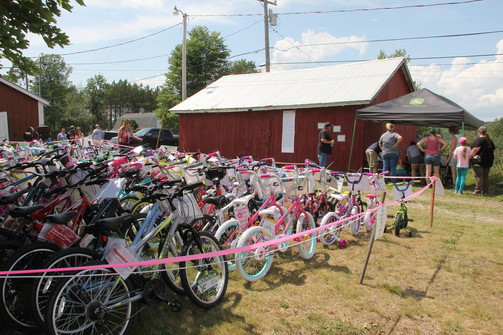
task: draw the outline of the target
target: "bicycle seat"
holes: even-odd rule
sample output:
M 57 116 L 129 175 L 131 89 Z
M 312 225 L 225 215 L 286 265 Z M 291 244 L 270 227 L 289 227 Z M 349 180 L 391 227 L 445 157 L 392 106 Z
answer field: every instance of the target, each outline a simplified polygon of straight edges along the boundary
M 224 196 L 222 195 L 218 195 L 220 196 L 213 196 L 205 198 L 205 202 L 208 204 L 212 204 L 216 206 L 223 207 L 228 204 L 228 199 Z
M 274 216 L 278 209 L 276 208 L 278 207 L 270 207 L 259 211 L 259 215 L 260 217 L 269 216 Z
M 331 197 L 339 201 L 344 201 L 342 200 L 348 199 L 349 195 L 347 194 L 331 194 Z
M 372 199 L 376 198 L 376 194 L 374 193 L 369 193 L 371 194 L 367 194 L 366 197 L 370 199 Z
M 0 205 L 14 204 L 23 194 L 27 193 L 29 189 L 25 189 L 20 191 L 12 193 L 8 195 L 2 196 L 0 196 Z
M 44 221 L 47 223 L 59 224 L 63 224 L 66 225 L 71 219 L 75 217 L 78 213 L 77 211 L 71 211 L 67 212 L 56 214 L 49 215 L 45 217 Z
M 118 217 L 106 218 L 98 220 L 94 226 L 95 230 L 94 231 L 103 233 L 110 232 L 114 232 L 120 234 L 124 234 L 132 224 L 136 221 L 133 215 L 129 214 L 129 215 L 120 216 Z M 89 226 L 90 230 L 92 231 L 92 226 Z
M 34 206 L 23 206 L 17 207 L 10 211 L 9 215 L 14 218 L 26 217 L 30 216 L 39 210 L 43 209 L 45 205 L 36 205 Z

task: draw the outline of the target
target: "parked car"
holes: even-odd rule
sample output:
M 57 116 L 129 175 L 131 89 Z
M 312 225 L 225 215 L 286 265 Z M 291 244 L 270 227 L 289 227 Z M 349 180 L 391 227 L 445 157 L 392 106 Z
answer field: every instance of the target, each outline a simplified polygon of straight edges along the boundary
M 133 138 L 130 139 L 131 146 L 132 145 L 148 144 L 151 148 L 155 149 L 162 145 L 173 146 L 178 147 L 179 139 L 177 135 L 173 135 L 172 130 L 165 128 L 145 128 L 138 130 L 134 135 L 144 140 L 141 142 Z M 117 143 L 117 137 L 115 137 L 110 140 L 114 143 Z M 159 133 L 160 129 L 162 131 L 159 138 Z

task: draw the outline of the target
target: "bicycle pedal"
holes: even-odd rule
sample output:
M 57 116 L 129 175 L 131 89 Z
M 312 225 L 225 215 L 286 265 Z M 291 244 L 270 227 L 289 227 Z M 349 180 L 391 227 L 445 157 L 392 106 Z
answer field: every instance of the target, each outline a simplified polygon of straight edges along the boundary
M 408 222 L 414 222 L 414 219 L 407 219 Z
M 387 219 L 388 218 L 392 219 L 396 217 L 393 215 L 387 215 Z

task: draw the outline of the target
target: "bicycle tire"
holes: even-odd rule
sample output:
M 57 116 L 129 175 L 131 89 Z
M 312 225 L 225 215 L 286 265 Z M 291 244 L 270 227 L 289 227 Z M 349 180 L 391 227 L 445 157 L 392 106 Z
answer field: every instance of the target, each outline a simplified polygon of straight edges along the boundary
M 142 210 L 146 207 L 151 205 L 154 203 L 147 201 L 140 200 L 135 204 L 134 204 L 131 210 L 131 214 L 135 215 L 138 214 L 142 213 Z
M 334 223 L 339 220 L 339 219 L 336 213 L 329 213 L 321 220 L 320 226 L 330 225 L 330 227 L 320 231 L 318 235 L 319 241 L 324 245 L 331 245 L 338 240 L 338 236 L 341 229 L 341 225 Z
M 60 275 L 67 275 L 72 272 L 46 272 L 34 279 L 31 292 L 31 306 L 32 314 L 37 325 L 42 329 L 45 327 L 44 319 L 47 302 L 53 291 L 58 285 L 64 277 L 57 277 Z M 78 247 L 66 249 L 57 252 L 50 257 L 41 268 L 47 269 L 51 269 L 69 267 L 74 267 L 92 261 L 98 260 L 100 256 L 96 251 L 90 249 Z
M 215 234 L 215 237 L 219 243 L 224 249 L 228 249 L 235 248 L 238 242 L 240 237 L 242 234 L 239 229 L 239 222 L 235 219 L 230 219 L 222 224 L 219 228 Z M 230 272 L 236 269 L 235 260 L 232 255 L 227 256 L 228 268 Z
M 34 279 L 28 278 L 16 278 L 13 276 L 7 276 L 0 280 L 0 319 L 4 320 L 12 329 L 27 333 L 31 333 L 39 330 L 31 313 L 29 292 L 31 292 L 31 285 Z M 43 242 L 37 242 L 35 243 L 18 249 L 4 266 L 4 270 L 11 271 L 33 269 L 39 268 L 49 257 L 60 249 L 54 244 Z
M 253 250 L 236 253 L 235 258 L 236 264 L 236 268 L 241 277 L 248 281 L 256 281 L 264 277 L 268 272 L 272 264 L 274 253 L 264 250 L 260 250 Z M 238 242 L 237 247 L 238 248 L 258 243 L 265 241 L 264 228 L 259 226 L 255 226 L 248 229 L 243 233 Z
M 310 259 L 314 256 L 316 248 L 316 233 L 309 234 L 305 234 L 298 243 L 297 246 L 301 257 L 306 260 Z M 313 218 L 311 214 L 306 212 L 307 218 L 305 217 L 304 213 L 300 214 L 299 218 L 297 221 L 296 229 L 296 233 L 300 233 L 307 230 L 314 229 L 316 226 Z
M 186 262 L 180 262 L 180 271 L 181 281 L 186 294 L 193 303 L 202 308 L 209 309 L 220 303 L 224 298 L 228 283 L 228 270 L 225 255 Z M 182 256 L 186 256 L 206 253 L 220 251 L 221 249 L 216 238 L 212 235 L 206 232 L 199 232 L 198 237 L 198 241 L 193 238 L 188 241 L 183 248 Z M 203 249 L 201 251 L 198 247 L 199 241 Z
M 404 214 L 400 213 L 397 213 L 394 224 L 394 232 L 396 236 L 400 236 L 400 231 L 402 227 L 402 220 L 403 222 L 402 215 Z
M 4 240 L 8 241 L 12 241 L 16 240 L 17 236 L 16 233 L 10 230 L 4 228 L 0 228 L 0 241 L 4 241 Z
M 165 270 L 161 272 L 161 277 L 167 286 L 173 291 L 178 294 L 185 294 L 184 288 L 182 285 L 180 276 L 179 263 L 168 263 L 164 264 L 160 264 L 158 268 Z M 180 256 L 182 253 L 183 243 L 178 232 L 172 238 L 170 244 L 162 247 L 160 258 L 167 258 Z M 163 242 L 168 244 L 168 241 Z
M 80 271 L 60 283 L 54 291 L 47 304 L 45 319 L 46 330 L 50 335 L 63 334 L 102 334 L 107 329 L 107 334 L 118 335 L 127 334 L 131 327 L 137 310 L 137 302 L 130 300 L 134 286 L 130 277 L 125 280 L 112 269 L 92 269 Z M 85 265 L 95 265 L 106 264 L 105 262 L 92 262 Z M 100 309 L 103 305 L 108 308 Z M 102 297 L 108 297 L 107 301 Z M 110 300 L 115 301 L 110 304 Z
M 136 203 L 140 200 L 139 198 L 135 196 L 130 195 L 119 199 L 119 202 L 122 208 L 126 210 L 132 210 L 132 209 Z
M 351 232 L 353 236 L 357 236 L 359 233 L 361 226 L 361 216 L 360 215 L 359 217 L 352 219 L 350 224 L 351 230 Z M 351 208 L 349 216 L 353 216 L 359 214 L 361 211 L 359 206 L 357 205 L 355 205 Z
M 0 269 L 2 268 L 3 264 L 5 264 L 12 256 L 15 252 L 23 246 L 22 244 L 16 241 L 6 240 L 0 240 Z

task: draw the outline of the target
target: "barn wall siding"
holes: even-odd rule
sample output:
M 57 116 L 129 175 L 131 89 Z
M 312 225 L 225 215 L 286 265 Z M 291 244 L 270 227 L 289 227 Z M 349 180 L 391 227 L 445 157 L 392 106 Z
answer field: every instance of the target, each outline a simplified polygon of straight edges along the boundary
M 39 124 L 38 101 L 18 91 L 13 88 L 2 83 L 0 83 L 0 111 L 6 111 L 8 114 L 9 136 L 11 141 L 22 141 L 24 132 L 32 125 L 35 129 Z
M 200 151 L 208 153 L 219 150 L 226 157 L 252 155 L 257 159 L 268 157 L 273 157 L 280 162 L 302 163 L 307 158 L 317 162 L 317 138 L 320 131 L 317 127 L 318 123 L 330 122 L 341 127 L 341 132 L 332 134 L 336 140 L 329 161 L 333 170 L 346 170 L 348 166 L 352 134 L 356 111 L 366 105 L 354 106 L 297 109 L 295 121 L 295 153 L 281 153 L 282 125 L 283 110 L 224 113 L 192 113 L 180 114 L 180 146 L 187 151 Z M 351 168 L 358 169 L 366 164 L 365 158 L 365 149 L 372 143 L 378 140 L 385 129 L 383 124 L 357 120 L 357 126 Z M 397 71 L 373 101 L 374 104 L 390 100 L 411 92 L 402 71 Z M 415 127 L 405 126 L 397 126 L 397 131 L 405 137 L 401 149 L 403 154 L 411 139 L 415 139 Z M 345 135 L 345 142 L 337 142 L 337 135 Z

